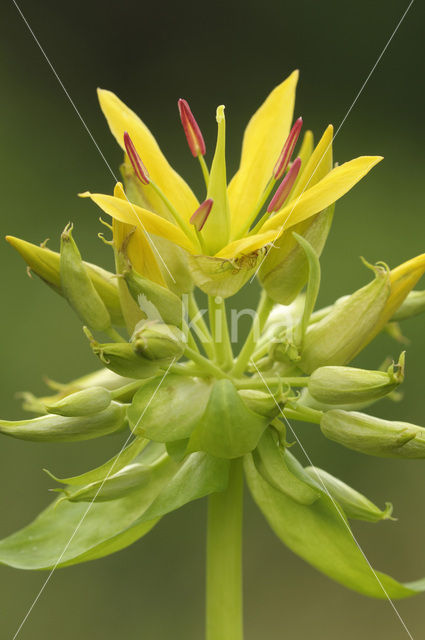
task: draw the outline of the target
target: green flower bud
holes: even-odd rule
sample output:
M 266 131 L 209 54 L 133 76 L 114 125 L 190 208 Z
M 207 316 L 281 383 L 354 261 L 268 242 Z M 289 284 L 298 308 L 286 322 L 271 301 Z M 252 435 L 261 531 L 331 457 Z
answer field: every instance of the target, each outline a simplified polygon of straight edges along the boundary
M 370 371 L 356 368 L 332 366 L 319 367 L 310 377 L 308 383 L 308 391 L 315 400 L 325 404 L 348 405 L 374 401 L 391 393 L 404 380 L 404 364 L 405 358 L 403 352 L 400 357 L 398 364 L 391 365 L 386 372 L 382 371 Z
M 408 458 L 425 458 L 425 429 L 409 423 L 388 421 L 357 412 L 352 412 L 336 409 L 324 413 L 320 425 L 323 434 L 330 439 L 350 449 L 370 455 L 385 457 Z
M 409 293 L 407 297 L 402 304 L 391 318 L 391 321 L 398 321 L 421 314 L 425 311 L 425 290 L 420 291 L 414 290 Z
M 123 273 L 129 290 L 132 296 L 148 320 L 157 320 L 169 324 L 174 325 L 181 328 L 184 316 L 184 307 L 180 298 L 170 290 L 158 284 L 139 274 L 133 268 L 128 268 Z
M 33 272 L 60 295 L 65 296 L 61 283 L 60 270 L 60 254 L 49 249 L 44 246 L 39 246 L 12 236 L 7 236 L 6 240 L 16 249 L 26 262 L 31 270 Z M 117 285 L 113 274 L 95 265 L 85 262 L 84 266 L 91 281 L 106 307 L 111 317 L 113 324 L 124 326 L 124 321 L 122 315 Z
M 82 261 L 80 253 L 72 236 L 72 225 L 68 225 L 62 234 L 61 241 L 60 273 L 62 286 L 65 296 L 72 307 L 82 321 L 94 330 L 99 331 L 104 331 L 111 326 L 111 319 L 107 309 L 89 277 Z
M 347 517 L 370 522 L 376 522 L 387 519 L 391 519 L 393 508 L 391 503 L 387 502 L 384 510 L 380 510 L 376 505 L 363 495 L 334 476 L 319 468 L 310 466 L 304 469 L 319 488 L 325 488 L 333 499 L 341 506 Z
M 91 387 L 71 394 L 56 402 L 51 404 L 46 403 L 45 407 L 48 412 L 53 414 L 71 417 L 75 417 L 89 415 L 105 410 L 111 403 L 111 392 L 102 387 Z
M 132 337 L 132 343 L 135 353 L 151 361 L 179 359 L 183 354 L 186 347 L 186 341 L 183 332 L 175 326 L 156 322 L 146 321 L 142 321 Z
M 238 390 L 238 394 L 242 399 L 247 407 L 252 411 L 265 417 L 272 419 L 276 417 L 280 412 L 280 402 L 277 403 L 274 397 L 270 394 L 259 390 L 251 389 Z
M 274 301 L 287 306 L 292 303 L 307 282 L 309 273 L 309 267 L 305 252 L 291 233 L 284 233 L 269 251 L 261 266 L 259 273 L 260 282 L 269 295 Z M 294 226 L 291 230 L 305 238 L 319 256 L 322 252 L 333 220 L 334 206 L 332 206 L 322 212 Z
M 311 325 L 306 333 L 302 355 L 298 365 L 305 373 L 311 373 L 320 366 L 333 365 L 344 365 L 351 361 L 368 341 L 370 335 L 374 333 L 377 324 L 390 294 L 390 282 L 388 269 L 380 266 L 374 267 L 375 275 L 374 280 L 339 303 L 321 320 Z
M 89 416 L 71 417 L 66 417 L 58 415 L 46 415 L 29 420 L 15 421 L 0 421 L 0 433 L 19 439 L 35 441 L 69 442 L 87 440 L 103 436 L 120 430 L 125 425 L 125 407 L 113 401 L 108 408 L 98 413 Z
M 135 352 L 132 344 L 124 342 L 120 343 L 98 343 L 85 327 L 85 332 L 90 341 L 93 353 L 99 357 L 105 367 L 117 374 L 123 376 L 130 378 L 148 378 L 154 376 L 160 368 L 160 364 L 143 357 Z

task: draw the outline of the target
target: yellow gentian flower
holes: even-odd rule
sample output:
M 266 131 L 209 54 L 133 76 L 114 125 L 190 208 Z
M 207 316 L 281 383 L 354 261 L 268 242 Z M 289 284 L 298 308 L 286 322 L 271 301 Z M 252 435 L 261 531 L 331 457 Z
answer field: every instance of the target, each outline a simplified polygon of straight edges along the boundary
M 145 123 L 110 91 L 98 90 L 100 104 L 113 134 L 132 162 L 146 207 L 134 202 L 128 194 L 126 199 L 112 195 L 85 193 L 105 212 L 121 223 L 141 229 L 143 233 L 166 239 L 187 252 L 192 276 L 196 284 L 208 294 L 226 297 L 236 292 L 256 270 L 271 244 L 297 224 L 324 210 L 345 194 L 381 160 L 381 156 L 362 156 L 331 169 L 326 161 L 332 149 L 332 127 L 328 128 L 314 151 L 311 147 L 311 134 L 307 132 L 300 153 L 300 159 L 289 163 L 300 127 L 300 118 L 291 130 L 298 72 L 296 71 L 274 89 L 251 119 L 245 131 L 239 169 L 227 185 L 225 154 L 225 118 L 223 105 L 217 108 L 218 137 L 210 174 L 204 162 L 205 145 L 199 128 L 185 100 L 179 101 L 180 114 L 191 151 L 200 159 L 207 185 L 206 199 L 210 204 L 203 207 L 185 181 L 171 167 Z M 283 179 L 262 217 L 263 209 L 281 177 Z

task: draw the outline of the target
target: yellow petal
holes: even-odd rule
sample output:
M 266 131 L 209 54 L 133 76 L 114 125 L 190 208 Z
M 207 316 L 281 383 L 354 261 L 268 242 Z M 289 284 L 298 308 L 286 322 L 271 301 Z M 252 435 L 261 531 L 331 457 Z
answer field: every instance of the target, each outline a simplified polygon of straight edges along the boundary
M 89 197 L 106 213 L 115 219 L 127 224 L 140 227 L 144 232 L 160 236 L 170 240 L 190 252 L 194 253 L 195 249 L 190 241 L 178 227 L 157 215 L 126 200 L 113 196 L 101 194 L 93 194 L 88 192 L 79 195 L 82 197 Z
M 295 200 L 287 205 L 278 213 L 265 222 L 260 231 L 264 232 L 273 229 L 277 231 L 277 238 L 286 229 L 298 223 L 323 210 L 343 196 L 347 192 L 371 170 L 383 158 L 379 156 L 362 156 L 338 166 L 330 172 L 319 182 L 311 188 L 307 189 Z
M 216 254 L 216 257 L 230 259 L 242 255 L 246 255 L 261 248 L 277 238 L 276 230 L 272 230 L 265 233 L 261 233 L 239 239 L 230 243 Z
M 231 237 L 235 237 L 243 227 L 246 219 L 252 211 L 259 200 L 262 193 L 272 175 L 272 171 L 284 143 L 288 135 L 292 121 L 298 72 L 295 71 L 282 83 L 275 88 L 250 120 L 244 134 L 240 166 L 229 186 L 229 197 L 232 220 L 232 228 Z
M 106 118 L 112 133 L 121 147 L 124 149 L 123 136 L 125 131 L 128 132 L 152 179 L 166 195 L 177 211 L 187 220 L 199 206 L 197 199 L 187 184 L 181 177 L 169 164 L 152 134 L 146 126 L 135 113 L 126 106 L 114 93 L 98 88 L 98 96 L 101 108 Z M 150 193 L 153 209 L 163 210 L 163 204 L 157 194 Z
M 328 174 L 332 169 L 333 162 L 332 157 L 333 126 L 329 124 L 323 135 L 307 162 L 301 165 L 301 173 L 295 187 L 292 192 L 288 203 L 297 199 L 299 195 L 316 184 Z
M 390 276 L 391 292 L 384 311 L 385 319 L 385 324 L 400 306 L 404 300 L 425 272 L 425 253 L 417 256 L 403 263 L 394 269 L 390 271 Z
M 304 135 L 300 149 L 297 155 L 301 161 L 301 167 L 298 175 L 296 179 L 289 199 L 292 199 L 292 195 L 295 191 L 300 180 L 307 165 L 307 163 L 313 152 L 314 141 L 314 137 L 312 131 L 307 130 Z
M 114 243 L 118 250 L 127 242 L 126 253 L 132 265 L 137 272 L 155 282 L 165 287 L 165 282 L 162 276 L 156 257 L 157 254 L 152 247 L 151 241 L 140 226 L 129 225 L 114 219 L 113 230 Z M 117 183 L 114 192 L 114 196 L 123 200 L 127 200 L 121 183 Z

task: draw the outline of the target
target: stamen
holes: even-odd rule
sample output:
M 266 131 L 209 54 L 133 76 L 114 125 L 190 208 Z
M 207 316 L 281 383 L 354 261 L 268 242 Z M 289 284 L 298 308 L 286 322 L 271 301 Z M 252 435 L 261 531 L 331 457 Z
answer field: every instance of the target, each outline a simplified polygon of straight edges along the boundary
M 144 185 L 148 185 L 150 182 L 149 174 L 140 157 L 128 133 L 125 130 L 124 135 L 124 143 L 126 151 L 134 170 L 137 177 Z
M 213 204 L 213 200 L 210 198 L 204 201 L 200 206 L 193 214 L 190 219 L 190 223 L 194 225 L 197 231 L 200 232 L 205 224 L 211 211 Z
M 276 181 L 282 178 L 291 158 L 299 136 L 303 123 L 301 116 L 296 121 L 293 126 L 283 147 L 277 162 L 273 170 L 273 176 Z
M 182 124 L 189 147 L 194 157 L 200 156 L 204 156 L 206 152 L 206 146 L 200 129 L 190 109 L 188 102 L 183 99 L 178 99 L 178 106 Z
M 296 179 L 301 166 L 301 160 L 298 156 L 292 164 L 288 172 L 280 184 L 267 209 L 267 213 L 271 213 L 280 210 L 290 193 Z

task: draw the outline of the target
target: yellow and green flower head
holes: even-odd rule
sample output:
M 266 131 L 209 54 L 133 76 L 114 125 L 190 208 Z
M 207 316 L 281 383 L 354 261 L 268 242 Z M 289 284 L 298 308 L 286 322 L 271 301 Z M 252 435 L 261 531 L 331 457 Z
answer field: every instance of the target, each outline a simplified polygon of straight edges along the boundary
M 314 149 L 312 132 L 306 131 L 296 158 L 294 154 L 303 123 L 300 117 L 292 125 L 298 72 L 294 71 L 284 82 L 275 88 L 252 117 L 245 131 L 239 169 L 229 182 L 226 167 L 226 123 L 224 106 L 218 106 L 216 114 L 218 130 L 216 146 L 210 169 L 205 162 L 206 146 L 201 131 L 186 101 L 181 99 L 178 104 L 181 121 L 190 151 L 199 160 L 205 181 L 205 193 L 199 200 L 185 181 L 169 164 L 147 126 L 110 91 L 98 90 L 100 104 L 113 134 L 125 152 L 123 171 L 125 188 L 118 182 L 113 195 L 84 193 L 117 222 L 136 230 L 132 244 L 132 254 L 138 255 L 138 271 L 157 270 L 166 282 L 173 276 L 176 263 L 176 247 L 180 250 L 177 263 L 189 273 L 194 283 L 208 294 L 228 297 L 234 293 L 262 266 L 262 280 L 267 289 L 267 261 L 273 259 L 273 250 L 280 245 L 296 226 L 313 220 L 347 192 L 382 159 L 378 156 L 363 156 L 334 167 L 332 157 L 333 128 L 330 124 Z

